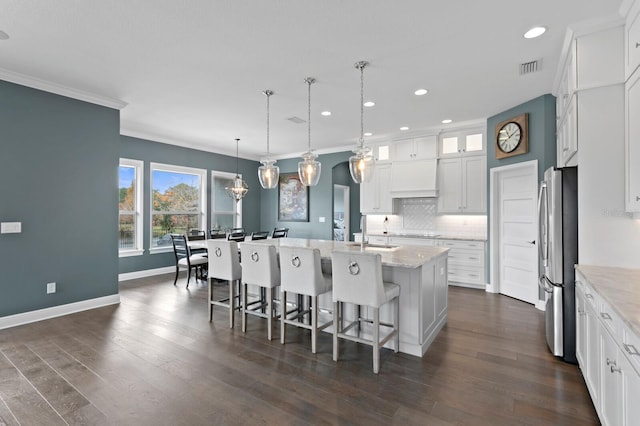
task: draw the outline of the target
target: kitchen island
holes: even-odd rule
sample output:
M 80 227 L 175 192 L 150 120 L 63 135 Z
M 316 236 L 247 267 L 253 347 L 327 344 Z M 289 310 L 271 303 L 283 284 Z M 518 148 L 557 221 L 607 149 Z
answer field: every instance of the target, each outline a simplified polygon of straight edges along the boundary
M 400 352 L 420 357 L 424 354 L 446 322 L 447 318 L 447 298 L 448 294 L 447 275 L 447 248 L 405 245 L 393 246 L 385 246 L 365 245 L 364 251 L 380 253 L 382 262 L 382 271 L 384 280 L 401 285 L 399 321 Z M 335 250 L 345 250 L 359 252 L 361 248 L 359 243 L 347 243 L 338 241 L 288 238 L 261 240 L 255 242 L 275 245 L 277 250 L 282 246 L 310 247 L 319 249 L 321 254 L 323 269 L 327 272 L 331 271 L 331 253 Z M 389 306 L 383 306 L 380 313 L 381 322 L 391 322 L 393 312 Z M 331 298 L 327 297 L 319 302 L 321 307 L 332 308 Z M 363 308 L 360 315 L 371 318 L 370 313 Z M 386 347 L 392 347 L 392 342 L 388 342 Z

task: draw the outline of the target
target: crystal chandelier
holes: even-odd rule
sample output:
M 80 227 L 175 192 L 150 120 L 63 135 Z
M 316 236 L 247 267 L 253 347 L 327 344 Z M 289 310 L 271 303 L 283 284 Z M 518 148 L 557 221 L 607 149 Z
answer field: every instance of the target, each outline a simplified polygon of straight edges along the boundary
M 311 84 L 315 82 L 314 78 L 309 77 L 304 80 L 308 87 L 308 152 L 301 155 L 304 161 L 298 162 L 298 171 L 299 177 L 302 183 L 307 186 L 316 186 L 319 180 L 321 172 L 321 163 L 314 159 L 318 156 L 312 152 L 311 147 Z
M 236 143 L 236 175 L 234 179 L 230 181 L 228 185 L 225 189 L 226 193 L 237 202 L 241 200 L 245 196 L 248 191 L 248 186 L 244 180 L 239 176 L 238 169 L 238 157 L 239 159 L 238 151 L 238 144 L 240 139 L 235 139 Z
M 373 171 L 375 166 L 375 160 L 369 147 L 364 146 L 364 72 L 364 68 L 370 64 L 365 61 L 360 61 L 355 64 L 355 68 L 360 69 L 360 133 L 359 144 L 357 148 L 353 150 L 354 155 L 349 158 L 349 167 L 351 175 L 354 181 L 359 184 L 365 182 L 369 182 L 373 175 Z
M 276 161 L 270 158 L 269 143 L 269 100 L 271 95 L 273 95 L 273 91 L 267 89 L 262 92 L 267 98 L 267 156 L 261 161 L 262 165 L 258 169 L 258 176 L 261 186 L 266 189 L 271 189 L 277 186 L 279 178 L 279 167 L 275 165 Z

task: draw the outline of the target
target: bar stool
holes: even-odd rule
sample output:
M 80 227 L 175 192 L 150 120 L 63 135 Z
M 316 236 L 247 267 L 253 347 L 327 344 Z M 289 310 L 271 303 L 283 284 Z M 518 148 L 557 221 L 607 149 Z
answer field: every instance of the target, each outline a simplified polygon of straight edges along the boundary
M 208 300 L 209 323 L 212 321 L 212 306 L 216 305 L 225 307 L 229 309 L 229 316 L 230 328 L 234 328 L 234 313 L 237 308 L 236 299 L 238 296 L 235 290 L 236 281 L 239 284 L 242 277 L 242 268 L 239 261 L 238 244 L 234 241 L 228 241 L 219 239 L 207 240 L 208 252 L 209 285 Z M 229 294 L 228 298 L 217 300 L 213 300 L 213 287 L 214 279 L 218 279 L 228 281 L 229 289 Z
M 316 248 L 292 247 L 280 246 L 281 283 L 281 343 L 285 344 L 285 334 L 286 324 L 304 328 L 311 330 L 311 339 L 312 353 L 316 353 L 318 332 L 331 325 L 332 321 L 318 326 L 318 296 L 330 292 L 332 287 L 331 275 L 322 273 L 320 251 Z M 286 311 L 287 301 L 286 292 L 290 292 L 311 297 L 310 309 L 304 310 L 295 309 L 296 315 L 289 317 Z M 306 315 L 310 315 L 311 324 L 307 324 L 300 321 Z
M 275 246 L 267 244 L 246 242 L 242 244 L 241 248 L 242 270 L 242 282 L 241 286 L 242 302 L 242 331 L 246 332 L 247 315 L 250 314 L 262 317 L 268 319 L 268 340 L 272 340 L 272 321 L 275 316 L 275 312 L 273 292 L 274 288 L 280 285 L 280 271 Z M 247 291 L 248 284 L 259 286 L 261 291 L 260 299 L 248 304 Z M 262 289 L 266 289 L 266 302 L 262 296 Z
M 333 299 L 334 304 L 333 321 L 334 325 L 333 344 L 333 360 L 338 361 L 338 337 L 373 346 L 373 372 L 378 375 L 380 360 L 380 349 L 386 342 L 395 337 L 394 351 L 397 353 L 399 349 L 399 335 L 398 331 L 399 317 L 399 305 L 400 285 L 383 281 L 381 258 L 379 253 L 340 251 L 333 251 L 332 257 Z M 342 306 L 344 302 L 373 308 L 373 338 L 369 340 L 356 335 L 346 334 L 354 325 L 359 327 L 361 321 L 371 322 L 359 317 L 345 327 Z M 380 308 L 383 304 L 394 301 L 394 324 L 380 323 Z M 380 326 L 388 327 L 392 329 L 384 338 L 380 339 Z

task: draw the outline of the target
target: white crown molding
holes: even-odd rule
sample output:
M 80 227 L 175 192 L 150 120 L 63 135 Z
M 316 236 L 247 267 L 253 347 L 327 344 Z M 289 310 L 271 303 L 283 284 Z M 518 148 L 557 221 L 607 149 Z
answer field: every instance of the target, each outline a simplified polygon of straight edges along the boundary
M 0 318 L 0 329 L 8 328 L 35 322 L 53 318 L 87 310 L 120 303 L 120 294 L 106 296 L 47 308 L 11 315 Z
M 95 94 L 66 86 L 23 74 L 11 71 L 0 67 L 0 79 L 13 83 L 60 95 L 71 98 L 103 106 L 119 110 L 123 109 L 128 103 L 117 99 Z

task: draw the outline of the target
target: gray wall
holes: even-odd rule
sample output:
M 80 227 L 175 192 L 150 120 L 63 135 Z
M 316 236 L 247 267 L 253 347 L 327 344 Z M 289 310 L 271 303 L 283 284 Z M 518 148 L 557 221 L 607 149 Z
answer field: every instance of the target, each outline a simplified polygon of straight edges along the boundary
M 491 117 L 487 121 L 487 185 L 490 185 L 490 174 L 491 168 L 527 161 L 538 160 L 538 181 L 542 180 L 544 170 L 556 164 L 556 98 L 552 95 L 546 94 Z M 523 113 L 528 113 L 529 139 L 529 152 L 524 154 L 499 160 L 495 158 L 495 127 L 498 123 Z M 487 191 L 487 215 L 491 217 L 489 197 L 491 191 Z M 489 277 L 490 271 L 489 255 L 486 259 L 486 270 Z M 490 236 L 491 219 L 488 223 L 488 232 Z M 487 246 L 490 253 L 490 241 Z
M 322 170 L 320 180 L 317 186 L 311 187 L 309 192 L 310 216 L 309 222 L 279 222 L 277 211 L 278 206 L 277 189 L 261 191 L 260 223 L 263 230 L 271 230 L 275 227 L 286 227 L 290 229 L 289 236 L 296 238 L 331 239 L 333 234 L 332 226 L 333 208 L 333 183 L 345 184 L 341 179 L 338 183 L 333 181 L 333 167 L 347 161 L 352 152 L 342 152 L 318 156 L 318 160 L 322 165 Z M 297 173 L 297 166 L 300 158 L 278 160 L 277 164 L 280 169 L 280 173 Z M 359 212 L 359 190 L 351 189 L 351 210 Z M 319 223 L 319 217 L 325 217 L 325 223 Z M 354 207 L 354 198 L 358 200 Z M 354 233 L 354 222 L 351 227 Z
M 350 187 L 350 202 L 349 207 L 350 215 L 350 231 L 349 240 L 353 241 L 353 232 L 361 232 L 360 225 L 360 185 L 355 183 L 351 177 L 348 162 L 348 157 L 353 154 L 347 152 L 347 157 L 346 161 L 337 164 L 333 167 L 332 174 L 333 184 L 338 184 Z
M 144 161 L 143 227 L 143 247 L 145 251 L 144 255 L 120 258 L 119 265 L 119 272 L 124 273 L 165 267 L 175 265 L 174 252 L 149 254 L 150 238 L 150 210 L 151 206 L 150 171 L 150 163 L 154 162 L 203 169 L 207 170 L 207 223 L 205 229 L 211 229 L 211 170 L 235 173 L 236 169 L 236 158 L 224 155 L 181 147 L 132 137 L 121 136 L 120 151 L 120 157 Z M 243 226 L 247 232 L 260 230 L 260 205 L 262 189 L 258 181 L 257 172 L 260 163 L 255 161 L 247 160 L 241 158 L 237 169 L 250 188 L 242 203 L 243 215 Z M 230 145 L 235 146 L 235 141 L 230 141 Z
M 0 82 L 0 221 L 22 221 L 22 234 L 0 234 L 0 317 L 109 295 L 118 294 L 118 236 L 117 232 L 118 194 L 116 190 L 118 179 L 119 111 L 6 82 Z M 46 295 L 46 282 L 57 281 L 57 293 Z

